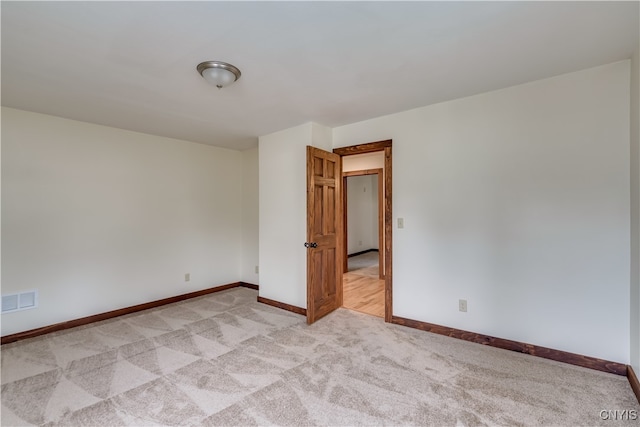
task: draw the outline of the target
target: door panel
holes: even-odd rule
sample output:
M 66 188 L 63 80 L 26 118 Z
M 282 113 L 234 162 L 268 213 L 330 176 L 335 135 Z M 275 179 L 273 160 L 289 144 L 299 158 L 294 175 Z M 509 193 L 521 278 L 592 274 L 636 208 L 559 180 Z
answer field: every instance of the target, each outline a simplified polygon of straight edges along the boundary
M 307 248 L 307 321 L 309 325 L 342 305 L 341 269 L 342 259 L 342 243 L 338 233 L 342 226 L 341 197 L 341 159 L 338 155 L 307 146 L 307 243 L 316 243 Z

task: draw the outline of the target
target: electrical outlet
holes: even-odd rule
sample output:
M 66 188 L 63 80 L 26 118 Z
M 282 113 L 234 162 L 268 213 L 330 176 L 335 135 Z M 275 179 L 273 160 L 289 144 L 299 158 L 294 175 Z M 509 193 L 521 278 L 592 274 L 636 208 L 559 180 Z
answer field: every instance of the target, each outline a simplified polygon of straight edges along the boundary
M 259 274 L 259 266 L 256 265 L 255 268 L 255 274 Z
M 184 277 L 185 282 L 186 282 L 190 281 L 190 273 L 186 273 Z
M 399 229 L 403 229 L 404 227 L 404 219 L 402 218 L 398 218 L 397 220 L 397 224 Z
M 359 247 L 360 246 L 362 246 L 362 242 L 360 239 L 358 242 Z
M 459 311 L 462 312 L 467 312 L 467 300 L 463 299 L 460 299 L 459 302 Z

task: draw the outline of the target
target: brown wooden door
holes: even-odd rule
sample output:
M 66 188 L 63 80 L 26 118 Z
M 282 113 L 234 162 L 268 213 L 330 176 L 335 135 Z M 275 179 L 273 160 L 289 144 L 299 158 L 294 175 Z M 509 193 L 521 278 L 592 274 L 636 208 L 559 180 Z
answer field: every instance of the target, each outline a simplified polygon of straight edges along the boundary
M 308 247 L 307 252 L 307 322 L 311 324 L 342 305 L 342 261 L 342 240 L 339 235 L 342 225 L 341 183 L 341 159 L 339 155 L 308 146 L 307 151 L 307 243 Z

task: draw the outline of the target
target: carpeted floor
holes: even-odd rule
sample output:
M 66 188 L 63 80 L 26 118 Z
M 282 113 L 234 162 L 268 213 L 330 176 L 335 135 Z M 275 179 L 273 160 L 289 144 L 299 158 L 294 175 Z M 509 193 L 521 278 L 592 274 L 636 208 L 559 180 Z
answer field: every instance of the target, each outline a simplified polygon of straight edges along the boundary
M 303 317 L 256 302 L 257 291 L 239 288 L 34 339 L 2 346 L 1 422 L 3 426 L 26 425 L 68 426 L 235 425 L 334 425 L 570 425 L 638 425 L 638 421 L 604 421 L 599 417 L 602 410 L 640 410 L 626 378 L 567 365 L 384 323 L 381 319 L 341 309 L 308 327 Z
M 356 270 L 365 269 L 365 268 L 370 269 L 375 268 L 377 275 L 377 271 L 379 260 L 379 252 L 367 252 L 359 255 L 348 257 L 347 262 L 348 263 L 347 268 L 349 272 Z

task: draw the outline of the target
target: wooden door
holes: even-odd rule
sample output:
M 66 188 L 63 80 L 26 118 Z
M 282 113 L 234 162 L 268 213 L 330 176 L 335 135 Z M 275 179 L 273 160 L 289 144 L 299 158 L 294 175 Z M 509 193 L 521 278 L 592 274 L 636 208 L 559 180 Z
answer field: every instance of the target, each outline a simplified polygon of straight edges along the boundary
M 308 146 L 307 151 L 307 244 L 307 312 L 307 322 L 311 324 L 342 305 L 342 240 L 339 235 L 342 225 L 341 183 L 341 159 L 339 155 Z

